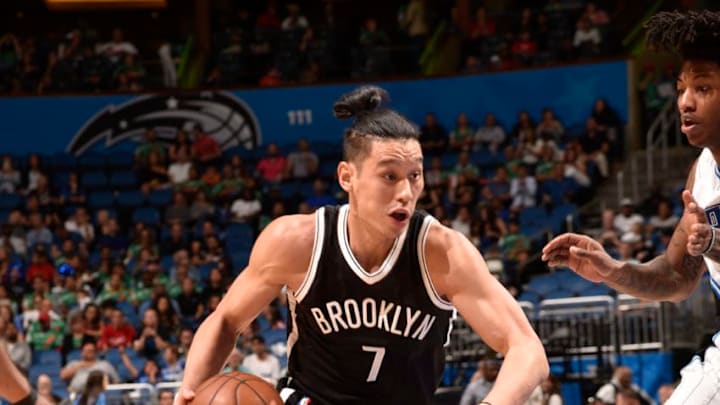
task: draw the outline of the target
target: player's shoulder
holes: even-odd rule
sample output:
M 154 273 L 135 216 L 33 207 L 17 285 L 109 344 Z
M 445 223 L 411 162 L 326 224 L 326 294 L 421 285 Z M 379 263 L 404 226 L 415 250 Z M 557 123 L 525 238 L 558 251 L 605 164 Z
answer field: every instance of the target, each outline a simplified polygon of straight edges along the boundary
M 301 249 L 313 247 L 316 229 L 316 213 L 311 214 L 299 214 L 285 215 L 277 218 L 268 224 L 268 226 L 263 230 L 258 239 L 259 243 L 274 245 L 276 247 Z
M 467 243 L 467 239 L 459 232 L 443 224 L 439 221 L 433 220 L 428 230 L 425 244 L 426 248 L 426 253 L 435 251 L 442 252 L 446 252 L 451 248 Z

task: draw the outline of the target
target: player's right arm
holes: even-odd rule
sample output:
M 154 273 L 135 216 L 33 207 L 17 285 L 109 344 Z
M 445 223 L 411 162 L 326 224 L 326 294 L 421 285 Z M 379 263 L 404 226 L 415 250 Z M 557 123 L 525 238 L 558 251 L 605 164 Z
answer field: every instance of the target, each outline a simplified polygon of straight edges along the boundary
M 286 285 L 293 290 L 299 287 L 303 280 L 309 263 L 314 241 L 315 215 L 294 215 L 279 218 L 271 223 L 261 234 L 254 245 L 248 265 L 235 280 L 215 310 L 199 327 L 190 348 L 179 393 L 176 397 L 174 404 L 181 405 L 194 398 L 194 390 L 208 378 L 219 373 L 233 348 L 238 337 L 273 299 L 277 297 L 282 287 Z
M 588 236 L 570 233 L 561 235 L 549 242 L 543 249 L 543 258 L 551 266 L 568 266 L 583 277 L 595 282 L 604 282 L 619 291 L 642 299 L 678 301 L 683 300 L 694 290 L 706 268 L 702 255 L 691 254 L 689 241 L 691 233 L 695 236 L 695 225 L 702 222 L 704 214 L 698 210 L 689 190 L 693 190 L 697 160 L 690 171 L 683 196 L 685 208 L 682 218 L 675 230 L 665 253 L 646 263 L 638 264 L 618 261 L 608 255 L 601 244 Z

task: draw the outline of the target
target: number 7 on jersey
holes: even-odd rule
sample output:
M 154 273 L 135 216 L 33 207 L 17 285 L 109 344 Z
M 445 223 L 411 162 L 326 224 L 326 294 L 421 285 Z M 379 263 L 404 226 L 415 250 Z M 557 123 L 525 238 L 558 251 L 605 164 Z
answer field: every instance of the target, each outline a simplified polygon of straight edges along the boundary
M 369 346 L 362 346 L 362 350 L 366 352 L 370 352 L 374 353 L 374 358 L 366 382 L 372 382 L 376 381 L 380 370 L 385 353 L 385 347 Z

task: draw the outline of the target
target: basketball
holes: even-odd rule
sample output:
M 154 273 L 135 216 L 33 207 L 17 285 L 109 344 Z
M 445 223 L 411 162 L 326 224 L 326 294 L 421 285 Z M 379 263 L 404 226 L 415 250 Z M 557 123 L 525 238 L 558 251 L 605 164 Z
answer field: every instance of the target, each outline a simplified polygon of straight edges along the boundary
M 195 392 L 195 398 L 189 403 L 197 405 L 282 405 L 283 401 L 273 386 L 257 376 L 250 374 L 235 372 L 221 374 L 211 377 L 198 387 Z

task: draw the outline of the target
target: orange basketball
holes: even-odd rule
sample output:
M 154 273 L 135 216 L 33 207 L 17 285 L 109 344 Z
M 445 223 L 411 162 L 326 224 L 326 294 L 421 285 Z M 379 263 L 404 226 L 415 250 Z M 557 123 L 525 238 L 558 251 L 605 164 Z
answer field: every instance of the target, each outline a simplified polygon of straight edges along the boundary
M 283 405 L 283 401 L 273 386 L 261 378 L 251 374 L 236 372 L 230 372 L 223 374 L 219 374 L 208 379 L 195 390 L 195 398 L 190 403 L 195 405 Z

